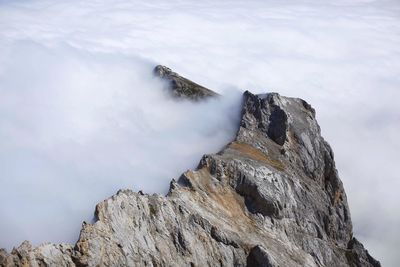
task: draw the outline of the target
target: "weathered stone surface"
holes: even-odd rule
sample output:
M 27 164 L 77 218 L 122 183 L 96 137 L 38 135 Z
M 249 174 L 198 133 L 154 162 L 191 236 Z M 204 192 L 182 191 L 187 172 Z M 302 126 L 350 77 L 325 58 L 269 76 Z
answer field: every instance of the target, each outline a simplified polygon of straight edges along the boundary
M 165 80 L 169 83 L 169 89 L 174 97 L 188 99 L 198 101 L 196 100 L 204 99 L 210 97 L 215 97 L 219 95 L 213 91 L 191 81 L 185 78 L 174 72 L 170 68 L 160 65 L 159 65 L 154 68 L 154 74 L 159 77 Z
M 15 266 L 30 266 L 34 267 L 39 266 L 76 266 L 71 257 L 73 253 L 73 247 L 69 245 L 65 244 L 56 245 L 52 244 L 44 244 L 38 247 L 34 248 L 32 246 L 28 241 L 24 241 L 18 248 L 14 248 L 10 254 L 7 254 L 5 250 L 0 250 L 0 266 L 10 267 Z
M 0 266 L 220 266 L 380 266 L 353 236 L 350 214 L 344 190 L 335 167 L 332 150 L 321 136 L 319 127 L 315 119 L 315 112 L 308 103 L 300 99 L 283 97 L 275 93 L 255 95 L 245 91 L 241 121 L 236 138 L 217 154 L 204 155 L 196 170 L 186 172 L 176 181 L 172 180 L 168 196 L 151 195 L 124 190 L 98 204 L 95 211 L 96 220 L 93 224 L 83 223 L 79 240 L 75 246 L 46 244 L 35 248 L 26 243 L 9 253 L 0 250 Z

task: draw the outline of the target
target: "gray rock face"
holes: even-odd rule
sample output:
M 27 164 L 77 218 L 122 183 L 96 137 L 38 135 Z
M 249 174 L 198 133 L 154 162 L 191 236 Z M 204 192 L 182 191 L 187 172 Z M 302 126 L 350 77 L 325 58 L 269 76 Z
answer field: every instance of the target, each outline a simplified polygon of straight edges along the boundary
M 349 242 L 348 246 L 348 250 L 349 249 L 346 255 L 348 260 L 351 264 L 353 266 L 361 267 L 362 266 L 370 266 L 368 265 L 376 266 L 380 266 L 380 263 L 372 257 L 360 242 L 355 238 L 354 238 Z
M 168 81 L 169 85 L 169 89 L 171 93 L 174 97 L 192 100 L 196 101 L 210 97 L 215 97 L 219 95 L 213 91 L 195 83 L 185 78 L 174 72 L 170 68 L 160 65 L 159 65 L 154 68 L 153 72 L 156 76 Z
M 95 211 L 96 220 L 93 224 L 83 223 L 79 240 L 75 246 L 47 244 L 34 248 L 26 242 L 10 253 L 0 250 L 0 266 L 246 266 L 250 267 L 263 266 L 381 266 L 353 236 L 350 214 L 344 190 L 335 167 L 332 150 L 320 135 L 320 129 L 315 119 L 315 111 L 302 99 L 283 97 L 275 93 L 256 95 L 244 92 L 242 117 L 236 138 L 217 154 L 204 155 L 196 170 L 185 172 L 177 181 L 172 180 L 168 196 L 150 195 L 124 190 L 98 204 Z M 164 67 L 158 71 L 163 75 Z

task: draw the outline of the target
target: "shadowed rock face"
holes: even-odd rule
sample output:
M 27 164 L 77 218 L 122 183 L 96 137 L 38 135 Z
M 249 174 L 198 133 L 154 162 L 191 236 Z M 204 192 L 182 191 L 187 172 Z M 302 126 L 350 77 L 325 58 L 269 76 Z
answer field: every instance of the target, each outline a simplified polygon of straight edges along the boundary
M 259 246 L 255 246 L 250 252 L 247 258 L 247 266 L 258 267 L 275 267 L 279 266 L 273 261 L 266 250 Z
M 96 208 L 96 222 L 92 224 L 83 223 L 79 240 L 75 246 L 47 244 L 34 248 L 27 242 L 11 252 L 0 251 L 0 266 L 249 266 L 381 266 L 353 236 L 350 214 L 343 186 L 337 174 L 331 149 L 321 136 L 315 117 L 315 112 L 308 103 L 300 99 L 283 97 L 276 93 L 257 95 L 245 92 L 243 98 L 243 106 L 240 125 L 235 139 L 218 153 L 203 156 L 197 169 L 183 173 L 178 181 L 172 180 L 168 196 L 150 195 L 124 190 L 98 204 Z M 157 70 L 164 76 L 164 66 Z M 186 96 L 183 89 L 179 96 Z M 181 77 L 175 73 L 172 77 Z

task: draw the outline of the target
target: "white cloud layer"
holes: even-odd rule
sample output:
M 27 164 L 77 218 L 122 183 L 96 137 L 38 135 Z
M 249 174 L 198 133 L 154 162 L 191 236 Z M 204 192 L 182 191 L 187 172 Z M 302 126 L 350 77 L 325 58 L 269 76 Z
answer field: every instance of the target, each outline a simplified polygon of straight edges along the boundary
M 349 198 L 355 233 L 385 266 L 397 266 L 400 260 L 397 250 L 400 246 L 399 176 L 398 171 L 400 142 L 397 136 L 400 131 L 400 7 L 399 1 L 345 0 L 328 2 L 314 0 L 288 1 L 99 1 L 0 1 L 0 180 L 2 192 L 0 196 L 0 246 L 12 247 L 27 238 L 37 243 L 45 241 L 75 242 L 82 220 L 90 220 L 95 204 L 121 188 L 143 189 L 148 192 L 164 192 L 171 178 L 196 165 L 202 154 L 214 152 L 231 139 L 235 131 L 238 97 L 236 88 L 261 93 L 273 91 L 286 95 L 304 98 L 314 106 L 324 135 L 334 149 L 338 168 Z M 157 63 L 162 63 L 197 82 L 229 96 L 223 102 L 213 101 L 197 105 L 174 101 L 166 97 L 161 82 L 151 77 L 151 68 Z

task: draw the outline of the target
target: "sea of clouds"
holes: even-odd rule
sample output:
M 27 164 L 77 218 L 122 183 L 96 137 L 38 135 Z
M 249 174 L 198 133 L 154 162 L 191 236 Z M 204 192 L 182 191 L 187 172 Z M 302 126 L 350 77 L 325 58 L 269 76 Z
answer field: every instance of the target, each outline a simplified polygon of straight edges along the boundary
M 311 0 L 289 1 L 120 1 L 0 0 L 0 247 L 11 248 L 27 238 L 37 244 L 47 241 L 72 243 L 77 240 L 81 222 L 92 218 L 95 204 L 122 188 L 165 194 L 170 180 L 187 169 L 195 167 L 203 154 L 216 152 L 234 137 L 240 110 L 240 92 L 246 90 L 256 93 L 275 91 L 284 95 L 300 97 L 311 103 L 316 110 L 323 134 L 333 147 L 339 172 L 347 192 L 356 235 L 385 266 L 398 266 L 400 256 L 397 251 L 400 246 L 399 172 L 400 92 L 400 1 L 356 0 L 323 1 Z M 195 104 L 171 99 L 166 92 L 165 84 L 152 76 L 152 68 L 157 64 L 164 64 L 185 76 L 224 95 L 224 99 Z

